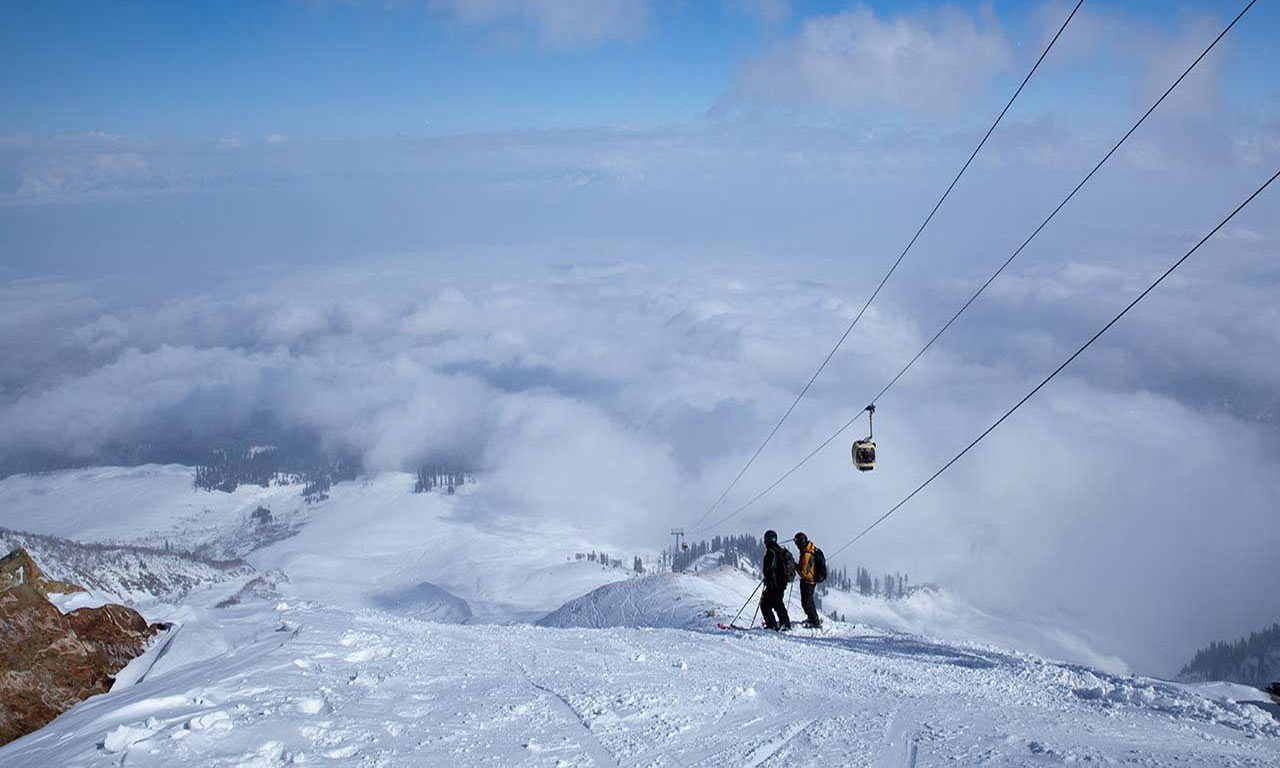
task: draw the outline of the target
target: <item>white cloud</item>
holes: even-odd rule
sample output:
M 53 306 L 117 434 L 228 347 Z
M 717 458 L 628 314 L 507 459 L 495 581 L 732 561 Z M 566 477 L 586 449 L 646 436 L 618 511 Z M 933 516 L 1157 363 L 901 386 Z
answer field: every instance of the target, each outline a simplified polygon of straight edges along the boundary
M 428 0 L 431 6 L 464 24 L 526 31 L 542 44 L 556 48 L 575 48 L 605 41 L 633 39 L 643 33 L 649 23 L 652 10 L 651 0 Z
M 795 35 L 749 63 L 738 76 L 727 97 L 727 104 L 759 102 L 802 106 L 811 104 L 864 114 L 874 114 L 884 109 L 905 110 L 921 115 L 949 114 L 985 91 L 992 77 L 1008 68 L 1011 57 L 1011 45 L 993 15 L 985 12 L 977 16 L 952 8 L 883 17 L 865 5 L 838 14 L 804 20 Z
M 794 12 L 793 0 L 725 0 L 726 5 L 730 8 L 745 13 L 763 24 L 778 25 L 788 20 Z
M 74 197 L 101 196 L 127 192 L 147 185 L 154 179 L 147 157 L 137 152 L 94 151 L 89 153 L 44 155 L 22 163 L 16 195 L 19 199 L 32 200 L 65 199 Z

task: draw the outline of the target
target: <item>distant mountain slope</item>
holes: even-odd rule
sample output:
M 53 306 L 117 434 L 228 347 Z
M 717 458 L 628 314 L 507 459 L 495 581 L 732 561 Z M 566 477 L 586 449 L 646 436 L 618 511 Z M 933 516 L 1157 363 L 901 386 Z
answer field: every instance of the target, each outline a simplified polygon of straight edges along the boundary
M 445 492 L 413 493 L 416 476 L 404 473 L 386 473 L 332 486 L 327 499 L 308 502 L 301 486 L 241 486 L 231 493 L 195 489 L 190 466 L 99 467 L 0 479 L 0 526 L 49 536 L 145 549 L 148 553 L 189 552 L 197 564 L 243 559 L 261 573 L 286 573 L 291 597 L 426 616 L 438 609 L 440 621 L 463 621 L 469 611 L 475 621 L 533 621 L 567 601 L 605 583 L 630 578 L 634 556 L 653 553 L 607 547 L 628 568 L 575 559 L 575 554 L 610 544 L 577 527 L 552 521 L 506 517 L 503 508 L 485 495 L 483 484 L 469 483 Z M 433 602 L 421 585 L 437 586 L 461 602 Z
M 1262 688 L 1280 680 L 1280 624 L 1273 624 L 1270 628 L 1250 634 L 1248 638 L 1241 638 L 1233 642 L 1216 642 L 1198 651 L 1179 674 L 1178 679 L 1186 682 L 1229 681 Z
M 151 465 L 135 467 L 98 467 L 33 475 L 17 475 L 0 480 L 0 526 L 81 541 L 140 545 L 163 550 L 167 546 L 186 551 L 209 550 L 205 553 L 220 560 L 240 555 L 257 546 L 250 535 L 278 541 L 280 527 L 296 528 L 312 516 L 318 505 L 306 503 L 300 485 L 242 486 L 231 492 L 197 490 L 193 485 L 194 469 L 177 465 Z M 260 507 L 270 511 L 270 520 L 260 523 L 253 515 Z
M 243 561 L 218 561 L 190 554 L 138 546 L 87 544 L 60 538 L 0 528 L 0 550 L 26 549 L 51 577 L 81 586 L 91 591 L 133 603 L 154 599 L 173 600 L 200 586 L 221 583 L 249 577 L 254 571 Z

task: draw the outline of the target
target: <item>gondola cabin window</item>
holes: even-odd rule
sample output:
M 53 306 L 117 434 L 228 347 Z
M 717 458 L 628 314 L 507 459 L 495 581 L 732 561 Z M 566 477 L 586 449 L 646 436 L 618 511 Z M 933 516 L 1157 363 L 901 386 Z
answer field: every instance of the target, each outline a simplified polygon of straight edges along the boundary
M 874 469 L 876 460 L 875 443 L 869 440 L 861 440 L 854 443 L 852 449 L 852 457 L 854 465 L 861 471 L 869 471 Z

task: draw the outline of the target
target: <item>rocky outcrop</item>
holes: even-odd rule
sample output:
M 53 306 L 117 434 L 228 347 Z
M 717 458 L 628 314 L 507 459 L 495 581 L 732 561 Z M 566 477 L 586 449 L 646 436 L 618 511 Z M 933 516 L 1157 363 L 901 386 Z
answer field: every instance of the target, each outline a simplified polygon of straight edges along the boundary
M 18 548 L 0 560 L 0 592 L 19 585 L 28 585 L 46 598 L 49 593 L 68 593 L 85 591 L 80 587 L 48 578 L 38 566 L 25 549 Z
M 277 599 L 280 595 L 279 590 L 279 585 L 289 583 L 288 577 L 283 571 L 271 570 L 254 578 L 246 583 L 236 594 L 217 603 L 214 607 L 222 609 L 230 608 L 246 602 Z
M 79 587 L 48 579 L 24 550 L 17 550 L 0 560 L 0 745 L 38 729 L 81 700 L 110 689 L 116 675 L 130 660 L 141 654 L 161 626 L 151 625 L 134 610 L 118 605 L 79 609 L 64 615 L 48 598 L 48 593 L 81 591 Z
M 1274 682 L 1266 688 L 1266 691 L 1277 704 L 1280 704 L 1280 682 Z

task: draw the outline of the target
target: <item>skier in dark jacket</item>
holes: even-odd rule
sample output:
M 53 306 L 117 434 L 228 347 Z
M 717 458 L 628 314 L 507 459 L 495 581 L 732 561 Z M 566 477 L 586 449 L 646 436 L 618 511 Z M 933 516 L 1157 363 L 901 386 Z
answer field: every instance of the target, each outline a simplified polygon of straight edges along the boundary
M 797 573 L 800 579 L 801 597 L 801 604 L 806 614 L 808 626 L 816 628 L 822 626 L 822 620 L 816 608 L 814 593 L 818 579 L 815 572 L 816 562 L 814 554 L 816 547 L 802 531 L 795 534 L 794 540 L 799 552 L 797 567 Z
M 768 530 L 765 534 L 765 552 L 762 565 L 763 583 L 763 592 L 760 602 L 760 607 L 766 626 L 774 630 L 791 630 L 791 621 L 784 603 L 785 594 L 788 584 L 788 570 L 786 564 L 791 555 L 778 544 L 776 531 Z

